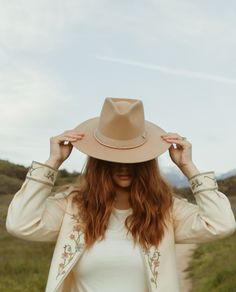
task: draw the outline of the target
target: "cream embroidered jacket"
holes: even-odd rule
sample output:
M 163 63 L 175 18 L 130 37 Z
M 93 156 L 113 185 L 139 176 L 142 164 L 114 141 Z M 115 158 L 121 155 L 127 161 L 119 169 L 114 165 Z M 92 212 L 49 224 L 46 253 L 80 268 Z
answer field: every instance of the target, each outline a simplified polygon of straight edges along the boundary
M 71 186 L 64 192 L 58 192 L 53 195 L 52 190 L 57 176 L 58 170 L 47 165 L 33 160 L 24 182 L 21 187 L 14 196 L 9 206 L 6 221 L 6 228 L 8 232 L 14 236 L 31 241 L 55 241 L 55 246 L 48 277 L 46 292 L 75 292 L 74 283 L 71 271 L 75 263 L 79 260 L 84 248 L 84 235 L 78 227 L 79 220 L 77 216 L 75 207 L 72 204 L 73 191 L 76 187 Z M 197 205 L 191 203 L 186 200 L 174 196 L 174 202 L 172 212 L 172 222 L 167 229 L 163 240 L 158 249 L 152 246 L 147 250 L 140 249 L 144 260 L 146 273 L 150 292 L 175 292 L 180 291 L 177 273 L 175 250 L 175 243 L 199 243 L 216 240 L 231 235 L 236 229 L 235 219 L 228 199 L 223 193 L 219 191 L 214 172 L 210 171 L 193 176 L 189 180 L 189 184 L 193 194 L 196 199 Z

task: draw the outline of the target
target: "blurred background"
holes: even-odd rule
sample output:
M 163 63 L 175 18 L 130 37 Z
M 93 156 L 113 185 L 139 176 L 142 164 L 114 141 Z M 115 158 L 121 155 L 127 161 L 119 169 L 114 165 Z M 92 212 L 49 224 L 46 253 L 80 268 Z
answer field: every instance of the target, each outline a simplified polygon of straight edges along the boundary
M 43 291 L 52 247 L 45 253 L 45 245 L 24 242 L 10 237 L 4 230 L 4 223 L 7 207 L 13 195 L 20 187 L 25 177 L 27 169 L 33 160 L 43 163 L 49 158 L 49 138 L 73 128 L 85 120 L 99 115 L 105 97 L 139 98 L 143 101 L 146 119 L 158 125 L 168 132 L 176 132 L 185 137 L 193 144 L 193 160 L 200 171 L 215 171 L 221 188 L 233 201 L 236 194 L 236 118 L 235 114 L 236 104 L 236 20 L 235 16 L 236 2 L 230 1 L 158 0 L 141 1 L 73 0 L 54 0 L 48 1 L 22 0 L 0 1 L 0 171 L 0 187 L 2 235 L 1 242 L 2 276 L 0 283 L 0 291 L 28 291 L 26 286 L 34 286 L 31 291 Z M 74 148 L 71 155 L 60 168 L 57 184 L 63 184 L 71 181 L 82 169 L 86 156 Z M 190 197 L 187 180 L 174 165 L 167 152 L 159 157 L 161 169 L 171 183 L 177 188 L 186 188 L 179 192 Z M 223 274 L 222 270 L 209 276 L 212 286 L 203 285 L 207 290 L 193 290 L 196 291 L 233 291 L 231 287 L 222 288 L 225 282 L 231 283 L 229 279 L 236 271 L 236 266 Z M 24 263 L 23 257 L 14 257 L 15 253 L 29 256 L 30 250 L 40 261 Z M 230 252 L 221 241 L 221 251 L 226 251 L 225 259 Z M 201 253 L 205 255 L 205 249 L 209 252 L 211 248 L 203 247 L 204 252 L 198 250 L 197 259 Z M 204 276 L 213 264 L 209 263 L 205 270 L 201 271 Z M 30 270 L 34 272 L 31 277 L 26 277 Z M 27 283 L 32 283 L 19 288 L 20 283 Z M 232 246 L 236 243 L 236 239 L 232 236 Z M 197 279 L 202 277 L 194 272 Z M 41 262 L 44 254 L 46 262 Z M 18 281 L 25 276 L 25 281 Z M 232 282 L 232 286 L 236 287 L 236 283 Z M 201 284 L 194 282 L 196 287 Z

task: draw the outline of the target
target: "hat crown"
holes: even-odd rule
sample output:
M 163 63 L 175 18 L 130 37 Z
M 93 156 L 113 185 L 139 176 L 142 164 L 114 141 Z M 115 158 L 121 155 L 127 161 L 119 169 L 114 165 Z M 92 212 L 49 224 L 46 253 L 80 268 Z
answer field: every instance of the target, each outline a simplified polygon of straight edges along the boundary
M 106 97 L 100 115 L 85 121 L 77 126 L 75 130 L 85 134 L 84 138 L 72 143 L 77 149 L 91 157 L 107 161 L 110 161 L 122 163 L 134 163 L 146 161 L 155 158 L 167 150 L 172 145 L 161 138 L 161 135 L 167 133 L 157 125 L 145 120 L 144 117 L 144 111 L 142 101 L 137 99 L 120 98 L 112 97 Z
M 107 97 L 103 105 L 101 112 L 97 129 L 95 131 L 95 137 L 101 144 L 117 148 L 130 148 L 137 147 L 145 143 L 146 136 L 145 133 L 145 121 L 143 105 L 142 101 L 137 99 L 117 98 Z

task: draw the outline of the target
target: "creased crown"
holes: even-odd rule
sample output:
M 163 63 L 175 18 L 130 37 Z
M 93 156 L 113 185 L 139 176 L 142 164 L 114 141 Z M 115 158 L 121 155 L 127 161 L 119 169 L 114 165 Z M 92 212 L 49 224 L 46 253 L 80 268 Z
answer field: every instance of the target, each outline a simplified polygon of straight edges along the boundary
M 132 148 L 140 146 L 146 142 L 145 123 L 143 104 L 141 100 L 135 99 L 113 98 L 107 97 L 103 105 L 101 112 L 99 121 L 98 126 L 94 133 L 94 135 L 98 142 L 104 145 L 109 147 L 120 148 Z

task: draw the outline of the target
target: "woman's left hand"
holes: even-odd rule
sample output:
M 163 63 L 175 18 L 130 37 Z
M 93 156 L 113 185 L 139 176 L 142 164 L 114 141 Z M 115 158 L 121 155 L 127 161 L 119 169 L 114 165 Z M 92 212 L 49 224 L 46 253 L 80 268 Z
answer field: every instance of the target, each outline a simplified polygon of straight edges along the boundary
M 169 153 L 172 160 L 188 178 L 190 178 L 195 175 L 200 173 L 196 166 L 195 165 L 192 160 L 192 144 L 186 140 L 185 140 L 177 133 L 172 133 L 168 133 L 161 136 L 163 140 L 167 142 L 172 144 L 169 149 Z M 173 144 L 176 144 L 177 148 L 174 148 Z
M 180 169 L 187 167 L 189 165 L 193 164 L 192 157 L 192 144 L 186 140 L 183 140 L 181 136 L 177 133 L 170 133 L 170 132 L 166 134 L 161 136 L 163 140 L 167 142 L 172 144 L 169 149 L 169 153 L 172 160 Z M 174 148 L 173 144 L 172 143 L 176 144 L 177 148 Z

